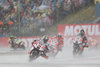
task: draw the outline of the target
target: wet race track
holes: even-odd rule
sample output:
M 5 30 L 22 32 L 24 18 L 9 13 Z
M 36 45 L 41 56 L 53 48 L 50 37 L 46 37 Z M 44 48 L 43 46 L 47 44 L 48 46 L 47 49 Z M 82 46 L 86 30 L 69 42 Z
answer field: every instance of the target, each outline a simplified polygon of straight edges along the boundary
M 20 49 L 14 50 L 10 48 L 0 48 L 0 67 L 52 67 L 50 66 L 55 67 L 62 67 L 60 66 L 65 67 L 100 67 L 100 50 L 92 49 L 85 48 L 83 55 L 84 56 L 80 56 L 74 57 L 72 54 L 72 46 L 65 46 L 63 49 L 63 51 L 58 53 L 58 55 L 54 58 L 50 57 L 49 59 L 46 59 L 42 57 L 40 57 L 37 59 L 31 62 L 29 62 L 29 58 L 28 53 L 29 49 L 23 50 Z

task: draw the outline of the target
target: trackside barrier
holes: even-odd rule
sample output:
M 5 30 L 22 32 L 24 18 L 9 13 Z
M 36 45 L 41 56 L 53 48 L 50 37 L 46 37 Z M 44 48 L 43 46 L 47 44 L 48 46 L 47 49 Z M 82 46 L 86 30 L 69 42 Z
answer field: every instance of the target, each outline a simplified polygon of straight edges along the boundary
M 68 24 L 64 24 L 62 25 L 58 25 L 58 32 L 59 32 L 63 33 L 65 38 L 66 44 L 70 44 L 73 42 L 71 42 L 73 37 L 75 37 L 78 33 L 79 35 L 80 30 L 83 29 L 84 29 L 85 32 L 87 37 L 88 37 L 89 40 L 94 39 L 98 41 L 99 43 L 100 41 L 99 42 L 100 38 L 100 24 L 70 24 L 66 25 Z
M 24 42 L 26 47 L 31 47 L 31 44 L 33 40 L 37 39 L 37 40 L 41 38 L 39 37 L 20 37 L 19 39 Z M 9 45 L 9 37 L 4 37 L 6 38 L 0 38 L 0 47 L 8 47 Z

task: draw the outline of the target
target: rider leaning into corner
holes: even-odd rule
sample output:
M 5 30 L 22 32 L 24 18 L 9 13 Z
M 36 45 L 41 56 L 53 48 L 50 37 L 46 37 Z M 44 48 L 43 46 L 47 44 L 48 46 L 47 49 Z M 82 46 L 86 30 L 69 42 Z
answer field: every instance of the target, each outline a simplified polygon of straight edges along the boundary
M 64 39 L 62 33 L 58 33 L 55 37 L 52 37 L 58 41 L 55 43 L 56 48 L 55 46 L 55 49 L 59 50 L 57 49 L 61 50 L 64 45 Z
M 44 48 L 45 50 L 44 46 L 45 48 L 47 41 L 48 43 L 48 40 L 46 36 L 43 36 L 40 41 L 36 40 L 35 39 L 32 43 L 32 47 L 29 52 L 30 55 L 32 51 L 33 50 L 35 49 L 39 52 L 44 52 Z M 48 55 L 47 57 L 44 53 L 46 59 L 48 59 Z M 46 48 L 48 49 L 47 46 Z
M 34 48 L 38 49 L 40 46 L 37 40 L 35 40 L 32 42 L 32 46 L 29 52 L 30 55 L 31 53 Z
M 48 44 L 49 38 L 49 36 L 48 38 L 45 34 L 40 41 L 41 47 L 41 49 L 42 47 L 44 51 L 46 49 L 48 52 L 49 48 L 48 50 L 49 42 Z
M 9 39 L 10 46 L 11 45 L 13 45 L 16 39 L 16 37 L 12 35 L 11 35 Z
M 22 42 L 24 45 L 23 41 L 22 41 L 18 38 L 16 38 L 16 44 L 18 45 L 22 45 Z
M 12 35 L 9 37 L 9 41 L 12 41 L 16 39 L 16 37 Z
M 64 41 L 64 39 L 62 34 L 60 33 L 58 33 L 58 35 L 56 37 L 59 45 L 63 45 L 64 43 L 63 39 Z
M 49 38 L 45 35 L 43 36 L 41 42 L 42 40 L 43 44 L 48 42 Z
M 79 36 L 83 39 L 82 42 L 83 43 L 85 44 L 84 47 L 88 47 L 87 40 L 88 42 L 84 29 L 81 29 L 79 34 L 77 35 Z

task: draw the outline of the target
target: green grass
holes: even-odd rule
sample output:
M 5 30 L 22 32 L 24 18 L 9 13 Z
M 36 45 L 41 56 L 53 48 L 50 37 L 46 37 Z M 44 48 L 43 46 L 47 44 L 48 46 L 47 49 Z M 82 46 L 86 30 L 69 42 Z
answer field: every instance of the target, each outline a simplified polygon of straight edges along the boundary
M 77 21 L 79 25 L 81 22 L 81 24 L 88 23 L 92 23 L 87 21 L 90 21 L 88 20 L 92 21 L 96 18 L 95 15 L 94 9 L 94 5 L 92 6 L 91 6 L 84 8 L 79 11 L 75 13 L 73 13 L 66 17 L 65 19 L 58 23 L 59 24 L 77 24 Z M 53 25 L 46 30 L 46 31 L 48 35 L 57 34 L 57 24 L 55 25 Z M 80 19 L 82 22 L 79 21 Z
M 89 6 L 91 7 L 87 7 L 81 10 L 74 14 L 74 13 L 65 18 L 64 20 L 59 23 L 62 24 L 77 24 L 75 23 L 79 20 L 84 20 L 82 21 L 86 20 L 89 21 L 87 20 L 91 20 L 91 21 L 95 19 L 96 17 L 95 18 L 94 6 Z M 84 24 L 86 22 L 81 23 Z
M 48 28 L 46 28 L 46 34 L 50 36 L 53 36 L 57 34 L 57 25 L 54 25 Z

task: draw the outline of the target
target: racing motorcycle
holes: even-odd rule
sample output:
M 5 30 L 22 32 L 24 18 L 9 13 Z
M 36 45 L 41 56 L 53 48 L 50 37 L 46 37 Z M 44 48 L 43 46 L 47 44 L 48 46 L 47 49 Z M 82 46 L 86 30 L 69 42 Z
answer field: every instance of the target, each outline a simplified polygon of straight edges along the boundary
M 55 43 L 50 44 L 49 47 L 49 54 L 51 57 L 55 57 L 59 52 L 60 50 L 61 52 L 63 47 L 62 43 L 55 42 Z M 54 44 L 54 45 L 53 46 L 53 44 Z
M 84 51 L 84 47 L 86 47 L 86 43 L 83 43 L 83 38 L 82 38 L 79 36 L 78 36 L 74 39 L 73 44 L 73 54 L 74 56 L 78 55 L 82 55 L 83 51 Z M 87 45 L 87 47 L 88 47 L 88 46 Z
M 63 44 L 63 43 L 59 41 L 60 42 L 56 43 L 55 50 L 55 57 L 61 50 L 62 52 Z
M 14 49 L 20 48 L 25 49 L 24 42 L 22 41 L 21 40 L 18 44 L 18 41 L 10 41 L 10 47 Z
M 63 46 L 63 42 L 61 41 L 59 41 L 56 46 L 57 47 L 57 51 L 62 51 Z
M 20 48 L 25 49 L 24 42 L 22 41 L 21 40 L 19 44 L 18 41 L 15 45 L 15 48 Z
M 34 48 L 31 52 L 30 54 L 29 52 L 29 61 L 35 60 L 36 59 L 40 56 L 39 53 L 39 48 Z
M 31 52 L 29 52 L 29 61 L 35 60 L 36 59 L 41 56 L 47 59 L 48 59 L 47 53 L 46 55 L 48 48 L 47 50 L 47 46 L 42 46 L 35 48 L 34 46 Z

